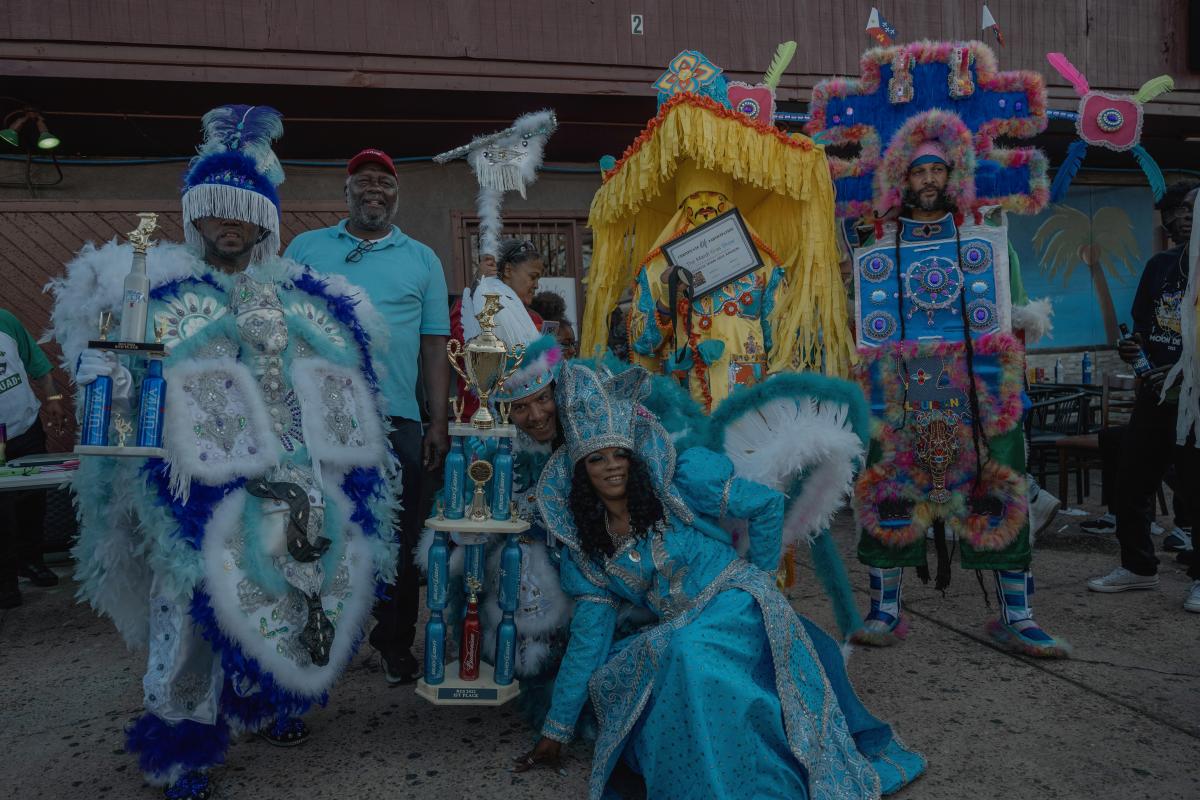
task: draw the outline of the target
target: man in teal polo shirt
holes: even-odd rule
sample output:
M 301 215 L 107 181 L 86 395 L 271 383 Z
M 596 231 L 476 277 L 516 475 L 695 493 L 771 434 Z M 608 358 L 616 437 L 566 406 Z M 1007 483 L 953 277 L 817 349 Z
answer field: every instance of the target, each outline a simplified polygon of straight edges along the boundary
M 389 327 L 390 341 L 387 351 L 375 354 L 383 366 L 381 380 L 394 430 L 389 437 L 402 469 L 403 510 L 396 535 L 401 549 L 396 582 L 376 608 L 377 624 L 370 637 L 371 644 L 381 653 L 389 685 L 415 682 L 420 669 L 411 652 L 419 604 L 419 579 L 413 556 L 427 507 L 421 485 L 440 470 L 448 445 L 447 414 L 449 391 L 449 368 L 445 348 L 450 329 L 446 282 L 440 260 L 429 247 L 407 236 L 392 222 L 398 209 L 399 191 L 396 169 L 390 157 L 378 149 L 366 149 L 349 161 L 345 191 L 350 216 L 333 227 L 309 231 L 294 238 L 284 255 L 321 272 L 343 275 L 364 290 Z M 419 363 L 427 405 L 428 427 L 422 434 L 421 411 L 415 391 Z

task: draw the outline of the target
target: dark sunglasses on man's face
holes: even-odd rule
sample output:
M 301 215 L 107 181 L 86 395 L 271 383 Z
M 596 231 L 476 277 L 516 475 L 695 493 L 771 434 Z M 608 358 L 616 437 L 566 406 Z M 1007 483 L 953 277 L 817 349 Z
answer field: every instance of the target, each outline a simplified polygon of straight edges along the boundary
M 345 257 L 345 263 L 357 263 L 362 260 L 365 254 L 371 251 L 377 243 L 377 240 L 361 240 Z

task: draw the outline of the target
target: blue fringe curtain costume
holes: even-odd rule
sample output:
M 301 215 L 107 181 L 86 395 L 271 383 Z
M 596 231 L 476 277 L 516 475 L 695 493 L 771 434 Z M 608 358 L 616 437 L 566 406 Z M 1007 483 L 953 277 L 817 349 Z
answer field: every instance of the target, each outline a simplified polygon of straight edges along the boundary
M 159 334 L 168 348 L 165 459 L 85 457 L 74 482 L 82 530 L 74 552 L 81 597 L 115 622 L 130 647 L 149 647 L 149 661 L 143 684 L 146 713 L 128 729 L 127 746 L 152 784 L 172 784 L 178 796 L 205 796 L 206 770 L 222 762 L 232 733 L 283 725 L 325 697 L 360 643 L 379 586 L 395 573 L 396 547 L 391 538 L 395 473 L 385 442 L 385 425 L 371 356 L 375 312 L 354 287 L 277 257 L 279 223 L 274 184 L 283 178 L 268 142 L 282 131 L 278 114 L 269 108 L 241 106 L 216 109 L 204 118 L 208 138 L 189 170 L 183 204 L 188 243 L 198 234 L 192 220 L 207 216 L 256 222 L 265 232 L 246 271 L 232 276 L 205 264 L 193 247 L 159 244 L 147 256 L 152 287 L 147 337 Z M 94 333 L 98 311 L 120 311 L 122 281 L 130 266 L 131 248 L 113 243 L 83 250 L 55 286 L 54 331 L 69 367 Z
M 614 795 L 608 779 L 620 759 L 643 778 L 648 796 L 657 798 L 876 797 L 913 779 L 924 769 L 924 759 L 902 747 L 885 724 L 871 716 L 852 693 L 836 643 L 794 612 L 775 584 L 785 514 L 783 493 L 738 477 L 729 458 L 697 447 L 676 458 L 675 448 L 658 421 L 641 406 L 647 375 L 640 367 L 613 376 L 568 363 L 557 383 L 558 408 L 567 443 L 550 458 L 537 489 L 542 516 L 563 546 L 561 587 L 576 600 L 570 641 L 555 684 L 553 702 L 541 735 L 560 742 L 570 742 L 585 704 L 590 700 L 599 724 L 590 789 L 592 799 Z M 644 537 L 627 540 L 609 559 L 598 560 L 585 553 L 568 504 L 575 462 L 589 453 L 612 445 L 628 448 L 647 469 L 667 516 Z M 658 621 L 636 635 L 614 642 L 618 608 L 624 602 L 648 609 Z M 714 521 L 728 516 L 749 521 L 747 557 L 742 560 Z

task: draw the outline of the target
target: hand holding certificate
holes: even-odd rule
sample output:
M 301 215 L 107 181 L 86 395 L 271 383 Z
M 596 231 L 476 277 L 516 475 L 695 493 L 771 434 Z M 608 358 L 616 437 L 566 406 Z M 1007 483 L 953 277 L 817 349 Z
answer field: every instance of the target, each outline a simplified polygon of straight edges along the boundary
M 682 268 L 691 274 L 692 298 L 696 299 L 725 285 L 762 266 L 763 262 L 739 211 L 735 208 L 663 245 L 662 250 L 668 262 L 673 266 Z

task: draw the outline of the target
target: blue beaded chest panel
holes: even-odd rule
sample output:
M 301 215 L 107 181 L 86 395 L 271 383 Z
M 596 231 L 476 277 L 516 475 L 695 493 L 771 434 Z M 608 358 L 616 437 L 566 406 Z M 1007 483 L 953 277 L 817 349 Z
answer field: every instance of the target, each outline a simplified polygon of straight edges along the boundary
M 1006 225 L 965 225 L 957 242 L 953 222 L 949 215 L 940 222 L 923 223 L 902 219 L 898 265 L 895 225 L 876 243 L 854 251 L 855 312 L 858 348 L 872 348 L 903 339 L 912 341 L 963 340 L 962 304 L 964 300 L 971 338 L 1011 330 L 1011 307 Z

